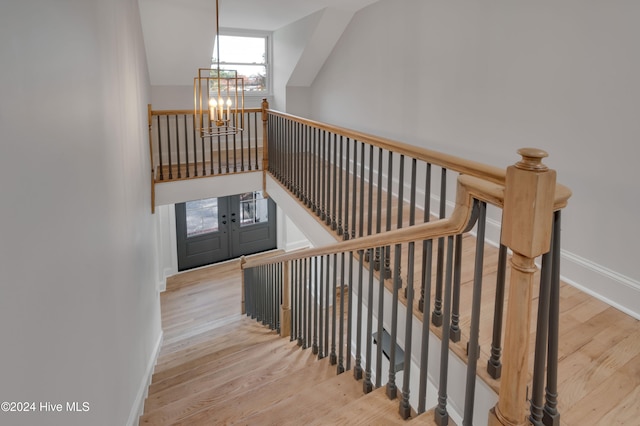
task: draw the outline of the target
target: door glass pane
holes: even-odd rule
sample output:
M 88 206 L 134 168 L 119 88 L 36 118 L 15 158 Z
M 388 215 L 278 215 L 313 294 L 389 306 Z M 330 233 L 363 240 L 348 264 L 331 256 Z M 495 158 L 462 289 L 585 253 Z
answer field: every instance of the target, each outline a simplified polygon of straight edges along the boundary
M 187 237 L 192 237 L 218 231 L 219 227 L 218 222 L 218 202 L 217 198 L 211 198 L 209 199 L 205 199 L 187 202 L 186 204 Z
M 264 198 L 262 191 L 258 191 L 256 192 L 251 192 L 240 195 L 240 225 L 245 226 L 268 221 L 268 200 Z

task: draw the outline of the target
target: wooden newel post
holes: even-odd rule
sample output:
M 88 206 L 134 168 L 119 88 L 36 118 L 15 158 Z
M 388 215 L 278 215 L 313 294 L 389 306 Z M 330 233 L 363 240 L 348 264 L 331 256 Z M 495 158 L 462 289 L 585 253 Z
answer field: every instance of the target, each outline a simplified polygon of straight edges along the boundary
M 262 163 L 263 177 L 263 192 L 265 197 L 267 197 L 266 182 L 266 176 L 269 166 L 268 136 L 268 114 L 269 104 L 266 98 L 263 98 L 261 106 L 262 108 L 263 134 L 263 159 Z
M 551 240 L 554 198 L 556 182 L 556 171 L 548 169 L 541 160 L 548 155 L 545 151 L 531 148 L 524 148 L 517 151 L 523 159 L 515 165 L 508 167 L 506 177 L 501 242 L 512 250 L 510 285 L 506 321 L 503 358 L 503 366 L 498 403 L 489 413 L 489 425 L 503 425 L 514 426 L 527 424 L 526 418 L 527 406 L 526 396 L 527 382 L 529 376 L 528 360 L 530 328 L 534 274 L 537 269 L 534 263 L 535 258 L 549 251 Z
M 289 282 L 290 278 L 289 261 L 283 263 L 282 301 L 280 307 L 280 337 L 286 337 L 291 335 L 291 317 L 290 294 L 290 289 Z

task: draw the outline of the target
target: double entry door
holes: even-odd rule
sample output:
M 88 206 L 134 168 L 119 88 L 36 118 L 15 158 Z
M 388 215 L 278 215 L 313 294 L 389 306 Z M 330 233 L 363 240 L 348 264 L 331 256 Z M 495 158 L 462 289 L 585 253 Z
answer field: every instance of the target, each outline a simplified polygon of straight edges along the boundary
M 181 271 L 271 249 L 276 248 L 276 212 L 275 203 L 270 199 L 264 198 L 261 190 L 232 196 L 198 200 L 176 204 L 176 227 L 178 262 L 178 270 Z

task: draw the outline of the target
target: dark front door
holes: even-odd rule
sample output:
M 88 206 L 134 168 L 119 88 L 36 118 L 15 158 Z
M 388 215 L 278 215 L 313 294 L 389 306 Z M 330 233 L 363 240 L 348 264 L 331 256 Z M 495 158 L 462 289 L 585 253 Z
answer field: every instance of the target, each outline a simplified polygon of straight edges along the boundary
M 262 191 L 231 196 L 199 200 L 176 204 L 176 224 L 178 263 L 178 270 L 180 271 L 275 248 L 276 244 L 276 213 L 275 204 L 272 200 L 263 198 Z

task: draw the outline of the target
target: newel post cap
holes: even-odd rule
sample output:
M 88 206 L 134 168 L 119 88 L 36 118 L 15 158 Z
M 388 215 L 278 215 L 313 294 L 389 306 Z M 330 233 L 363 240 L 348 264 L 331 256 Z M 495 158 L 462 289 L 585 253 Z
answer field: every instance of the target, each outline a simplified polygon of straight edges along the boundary
M 548 167 L 542 163 L 542 159 L 548 157 L 548 153 L 542 149 L 532 148 L 522 148 L 517 151 L 522 157 L 522 160 L 515 164 L 515 168 L 516 167 L 523 170 L 536 171 L 544 171 L 548 170 Z

